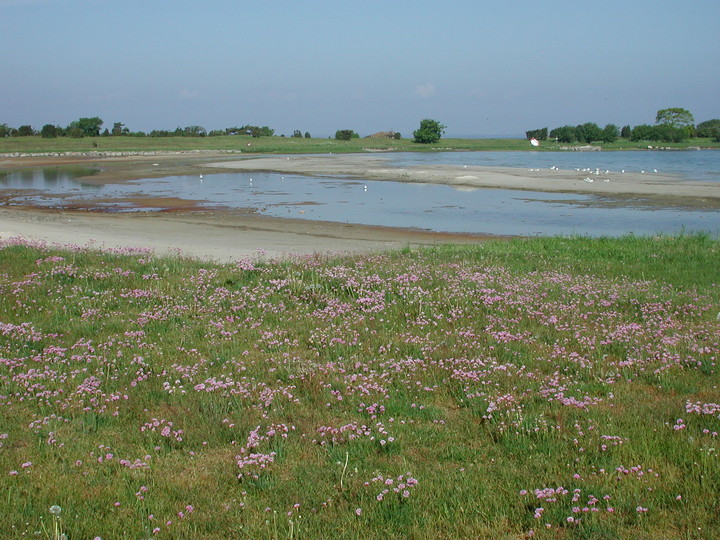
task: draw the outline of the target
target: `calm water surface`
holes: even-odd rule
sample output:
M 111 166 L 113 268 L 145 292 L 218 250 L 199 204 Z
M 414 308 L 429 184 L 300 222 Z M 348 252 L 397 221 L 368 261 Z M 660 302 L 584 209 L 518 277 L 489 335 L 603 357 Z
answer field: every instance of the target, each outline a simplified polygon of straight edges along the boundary
M 199 208 L 253 208 L 263 215 L 454 232 L 524 235 L 578 234 L 592 236 L 606 235 L 671 233 L 697 231 L 720 234 L 720 212 L 712 211 L 624 206 L 609 207 L 593 195 L 555 194 L 493 189 L 459 189 L 451 186 L 308 177 L 270 173 L 248 173 L 228 172 L 203 176 L 177 176 L 97 186 L 78 182 L 76 178 L 88 172 L 63 168 L 0 173 L 0 192 L 13 195 L 8 204 L 31 204 L 61 208 L 69 203 L 85 202 L 114 211 L 136 211 L 144 209 L 116 199 L 173 197 L 197 201 Z M 656 169 L 660 172 L 680 175 L 678 181 L 697 180 L 717 182 L 720 190 L 720 152 L 706 151 L 683 152 L 625 152 L 561 153 L 522 152 L 403 153 L 382 155 L 393 165 L 445 164 L 545 168 L 555 166 L 564 169 L 585 168 L 635 171 Z

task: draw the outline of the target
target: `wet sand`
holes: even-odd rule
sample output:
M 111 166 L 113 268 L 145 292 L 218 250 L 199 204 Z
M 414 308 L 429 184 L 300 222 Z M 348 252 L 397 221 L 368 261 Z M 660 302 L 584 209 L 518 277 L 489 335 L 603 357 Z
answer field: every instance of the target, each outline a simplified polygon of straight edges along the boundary
M 674 176 L 648 172 L 644 174 L 636 173 L 581 171 L 553 169 L 539 169 L 446 165 L 427 165 L 411 167 L 392 167 L 379 156 L 355 155 L 261 157 L 260 158 L 209 163 L 211 167 L 244 171 L 263 171 L 318 176 L 340 176 L 358 179 L 443 184 L 471 188 L 491 188 L 543 192 L 588 194 L 624 198 L 631 196 L 654 199 L 661 203 L 664 199 L 668 206 L 676 206 L 679 200 L 690 206 L 718 207 L 720 203 L 720 187 L 717 183 L 684 181 Z
M 316 253 L 372 252 L 407 247 L 453 243 L 477 243 L 496 236 L 445 234 L 411 230 L 260 216 L 249 210 L 197 210 L 193 201 L 175 200 L 141 201 L 144 207 L 164 207 L 172 210 L 135 213 L 110 213 L 86 205 L 80 210 L 54 210 L 8 206 L 0 194 L 0 240 L 22 238 L 60 245 L 72 245 L 102 249 L 149 248 L 161 254 L 171 253 L 226 262 L 246 257 L 275 258 Z M 240 160 L 234 155 L 207 153 L 159 153 L 151 156 L 74 157 L 3 158 L 0 162 L 0 169 L 72 165 L 83 165 L 98 172 L 87 179 L 95 183 L 120 182 L 133 179 L 191 174 L 209 174 L 234 170 L 271 171 L 314 176 L 339 176 L 359 179 L 441 183 L 472 188 L 494 188 L 571 193 L 590 193 L 609 196 L 655 198 L 660 205 L 675 206 L 681 200 L 692 206 L 715 208 L 720 207 L 720 195 L 717 185 L 695 182 L 678 182 L 676 178 L 655 174 L 602 174 L 587 182 L 588 174 L 570 171 L 512 169 L 437 165 L 418 167 L 391 167 L 381 156 L 358 154 L 326 156 L 256 157 Z
M 185 211 L 112 214 L 99 212 L 76 212 L 0 207 L 0 241 L 19 238 L 60 246 L 67 245 L 99 249 L 148 248 L 159 254 L 173 254 L 221 262 L 232 262 L 243 258 L 268 259 L 286 258 L 295 255 L 376 252 L 393 249 L 453 243 L 474 243 L 486 240 L 490 236 L 441 234 L 420 231 L 303 220 L 270 218 L 239 211 Z

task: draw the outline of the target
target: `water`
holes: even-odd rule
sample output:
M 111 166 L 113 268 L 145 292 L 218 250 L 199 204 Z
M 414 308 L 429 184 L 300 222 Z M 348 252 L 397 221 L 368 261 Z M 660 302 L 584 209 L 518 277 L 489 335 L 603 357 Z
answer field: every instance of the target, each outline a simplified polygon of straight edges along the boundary
M 453 186 L 308 177 L 255 172 L 249 173 L 229 172 L 207 175 L 201 179 L 197 176 L 176 176 L 103 185 L 82 183 L 76 179 L 88 170 L 55 169 L 0 173 L 0 193 L 11 194 L 10 204 L 30 204 L 58 208 L 85 203 L 112 211 L 132 211 L 147 210 L 125 199 L 160 198 L 178 198 L 197 202 L 198 208 L 252 208 L 262 215 L 463 233 L 526 235 L 577 234 L 591 236 L 617 236 L 629 233 L 641 235 L 698 231 L 720 234 L 720 211 L 709 210 L 607 205 L 602 199 L 588 195 L 543 193 L 495 189 L 458 189 Z M 583 168 L 637 171 L 656 169 L 660 172 L 679 175 L 679 181 L 700 180 L 720 183 L 720 152 L 623 152 L 581 153 L 506 152 L 418 153 L 383 154 L 390 164 L 399 166 L 441 164 L 573 169 Z
M 515 167 L 548 169 L 553 166 L 567 170 L 581 169 L 585 168 L 607 170 L 618 172 L 624 170 L 631 172 L 650 171 L 657 169 L 659 173 L 677 175 L 684 180 L 688 180 L 720 183 L 720 151 L 627 151 L 605 152 L 541 152 L 537 151 L 515 152 L 452 152 L 430 153 L 400 153 L 387 155 L 393 165 L 407 166 L 440 163 L 458 165 L 468 165 L 498 167 Z

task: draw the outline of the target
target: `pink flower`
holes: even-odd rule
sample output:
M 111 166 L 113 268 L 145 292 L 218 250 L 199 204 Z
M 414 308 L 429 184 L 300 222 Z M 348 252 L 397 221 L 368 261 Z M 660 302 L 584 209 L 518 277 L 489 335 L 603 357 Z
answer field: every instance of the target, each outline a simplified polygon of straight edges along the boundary
M 362 514 L 362 509 L 360 508 L 356 508 L 355 513 L 358 517 L 359 516 Z

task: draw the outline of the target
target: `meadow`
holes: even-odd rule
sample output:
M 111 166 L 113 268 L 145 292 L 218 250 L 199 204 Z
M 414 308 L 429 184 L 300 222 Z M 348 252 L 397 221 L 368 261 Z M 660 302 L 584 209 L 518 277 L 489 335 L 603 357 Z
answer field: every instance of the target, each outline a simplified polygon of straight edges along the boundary
M 77 138 L 65 137 L 47 139 L 36 136 L 0 138 L 0 153 L 91 152 L 142 152 L 165 151 L 228 151 L 248 153 L 353 153 L 371 151 L 493 151 L 528 151 L 557 151 L 579 145 L 543 141 L 539 148 L 531 147 L 527 139 L 465 139 L 443 138 L 436 144 L 417 144 L 411 138 L 395 139 L 356 138 L 349 141 L 343 141 L 332 138 L 314 138 L 310 139 L 276 136 L 255 138 L 243 135 L 230 136 L 186 137 L 142 137 L 122 136 Z M 720 142 L 715 142 L 710 138 L 700 138 L 678 143 L 650 143 L 643 141 L 636 142 L 620 139 L 614 143 L 596 144 L 604 150 L 646 150 L 648 145 L 679 149 L 694 147 L 720 149 Z
M 672 237 L 537 238 L 349 256 L 311 256 L 280 260 L 246 259 L 223 265 L 135 250 L 108 252 L 7 241 L 0 246 L 0 526 L 4 538 L 73 538 L 715 538 L 720 536 L 718 439 L 720 416 L 717 362 L 720 349 L 720 241 L 704 234 Z

